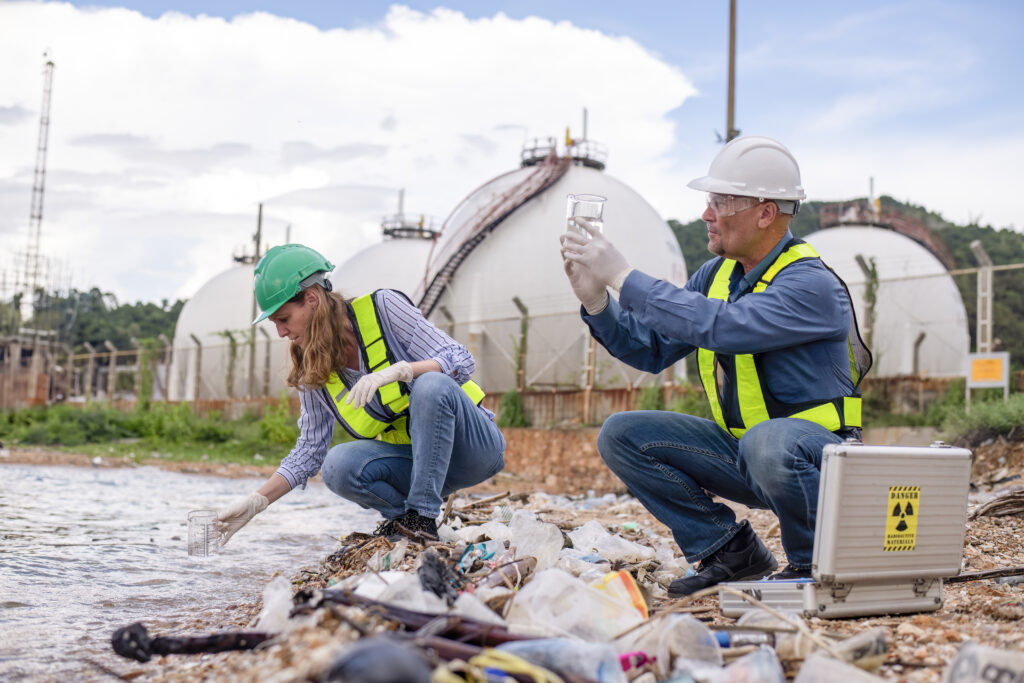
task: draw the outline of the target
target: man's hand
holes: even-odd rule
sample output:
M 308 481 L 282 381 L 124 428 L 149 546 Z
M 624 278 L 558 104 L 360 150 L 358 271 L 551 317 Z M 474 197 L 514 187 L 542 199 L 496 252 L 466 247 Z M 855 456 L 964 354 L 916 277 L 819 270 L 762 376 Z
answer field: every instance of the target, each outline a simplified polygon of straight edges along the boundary
M 590 237 L 568 232 L 562 236 L 563 257 L 575 266 L 584 266 L 600 286 L 609 286 L 616 290 L 620 289 L 625 278 L 632 269 L 625 258 L 600 231 L 589 231 Z M 577 219 L 576 223 L 586 230 L 586 222 Z
M 269 503 L 269 499 L 256 491 L 243 498 L 237 500 L 218 512 L 217 530 L 221 547 L 225 545 L 234 534 L 257 514 L 265 510 Z
M 396 381 L 408 382 L 412 380 L 414 375 L 412 366 L 407 361 L 400 361 L 376 372 L 368 373 L 359 379 L 349 392 L 345 400 L 349 404 L 358 409 L 364 407 L 381 387 Z
M 594 315 L 604 310 L 608 302 L 608 294 L 605 286 L 597 280 L 587 268 L 571 261 L 566 258 L 566 238 L 567 234 L 563 234 L 560 239 L 562 246 L 563 267 L 575 295 L 589 315 Z

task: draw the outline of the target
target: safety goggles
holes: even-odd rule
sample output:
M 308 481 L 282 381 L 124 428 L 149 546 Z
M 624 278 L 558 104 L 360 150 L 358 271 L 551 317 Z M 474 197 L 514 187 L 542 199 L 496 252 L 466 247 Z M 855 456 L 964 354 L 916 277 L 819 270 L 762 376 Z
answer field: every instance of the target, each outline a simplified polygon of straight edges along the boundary
M 740 196 L 712 193 L 707 193 L 706 199 L 707 205 L 718 218 L 723 218 L 732 216 L 756 206 L 766 200 L 753 197 Z

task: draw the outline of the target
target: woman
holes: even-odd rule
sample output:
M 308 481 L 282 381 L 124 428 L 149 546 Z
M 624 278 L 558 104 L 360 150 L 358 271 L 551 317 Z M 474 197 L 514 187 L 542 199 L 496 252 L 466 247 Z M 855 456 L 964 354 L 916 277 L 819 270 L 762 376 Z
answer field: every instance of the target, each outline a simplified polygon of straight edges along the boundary
M 257 265 L 254 278 L 255 296 L 262 312 L 253 324 L 269 317 L 281 337 L 289 337 L 292 365 L 287 384 L 300 390 L 300 437 L 275 473 L 257 491 L 219 511 L 218 529 L 222 545 L 260 511 L 319 471 L 331 491 L 366 508 L 376 509 L 385 517 L 374 535 L 405 535 L 422 540 L 437 540 L 436 522 L 444 496 L 457 489 L 477 484 L 503 469 L 504 440 L 491 412 L 482 407 L 483 392 L 470 379 L 476 365 L 468 351 L 425 319 L 403 293 L 385 289 L 348 301 L 333 290 L 327 275 L 334 267 L 317 251 L 296 243 L 271 248 Z M 328 449 L 336 421 L 356 440 Z

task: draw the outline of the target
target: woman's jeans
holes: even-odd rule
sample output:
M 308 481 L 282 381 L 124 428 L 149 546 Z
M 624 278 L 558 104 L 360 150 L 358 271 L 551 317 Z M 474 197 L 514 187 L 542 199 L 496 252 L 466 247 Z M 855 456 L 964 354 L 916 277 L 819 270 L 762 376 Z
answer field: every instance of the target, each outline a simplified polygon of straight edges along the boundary
M 770 509 L 779 517 L 782 544 L 790 564 L 799 569 L 811 569 L 822 449 L 826 444 L 842 442 L 839 436 L 810 421 L 782 417 L 757 424 L 737 440 L 723 430 L 714 422 L 688 415 L 663 411 L 632 411 L 614 415 L 605 422 L 598 439 L 599 452 L 607 465 L 658 520 L 667 525 L 689 562 L 705 559 L 729 541 L 740 530 L 731 508 L 713 499 L 713 495 L 753 508 Z
M 409 422 L 412 444 L 393 444 L 376 440 L 359 440 L 337 445 L 329 451 L 320 471 L 327 487 L 335 493 L 364 507 L 378 510 L 389 520 L 411 509 L 426 517 L 439 517 L 443 498 L 455 490 L 475 485 L 499 472 L 504 466 L 505 441 L 498 427 L 472 401 L 452 378 L 438 371 L 417 376 L 410 395 Z

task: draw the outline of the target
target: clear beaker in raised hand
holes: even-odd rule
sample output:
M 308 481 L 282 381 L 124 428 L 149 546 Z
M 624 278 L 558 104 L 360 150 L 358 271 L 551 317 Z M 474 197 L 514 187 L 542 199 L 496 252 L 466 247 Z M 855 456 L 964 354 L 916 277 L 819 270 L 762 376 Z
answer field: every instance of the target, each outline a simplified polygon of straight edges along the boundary
M 188 555 L 203 557 L 213 555 L 217 553 L 219 542 L 216 526 L 217 520 L 217 514 L 215 510 L 209 509 L 193 510 L 188 513 Z
M 607 199 L 603 196 L 588 194 L 568 194 L 567 199 L 567 231 L 575 230 L 588 238 L 594 233 L 603 231 L 603 211 Z

